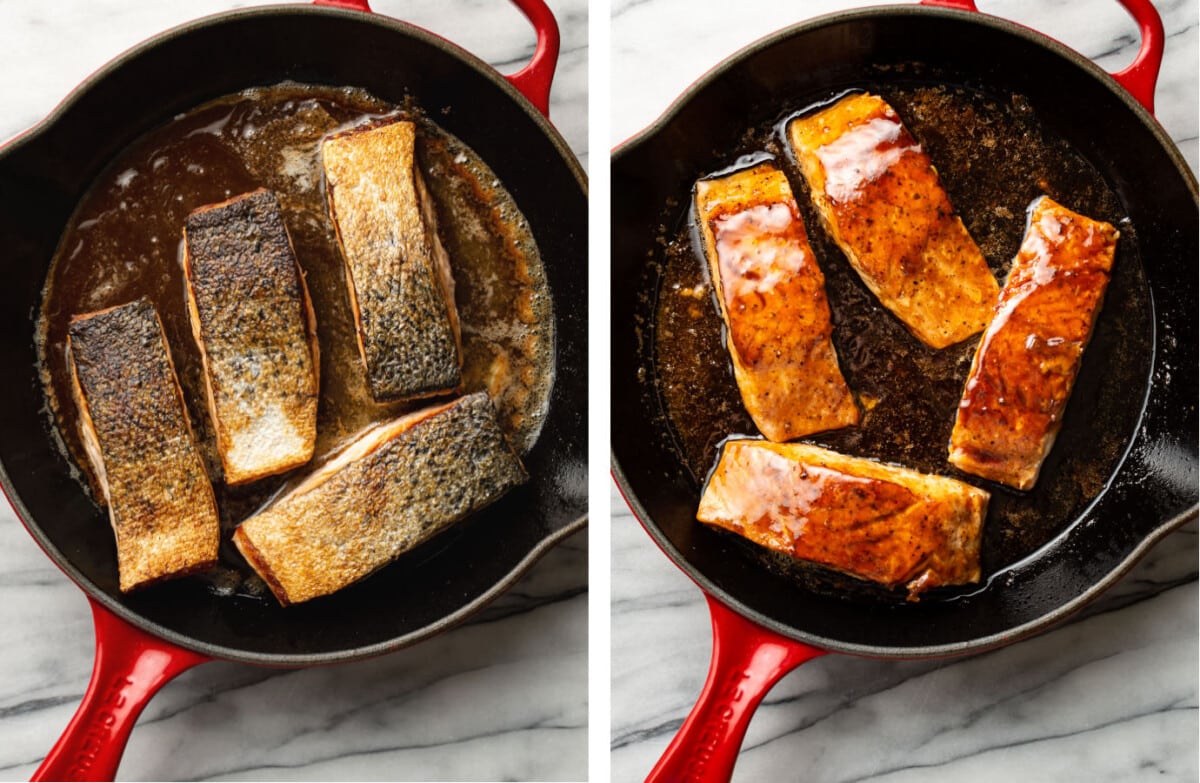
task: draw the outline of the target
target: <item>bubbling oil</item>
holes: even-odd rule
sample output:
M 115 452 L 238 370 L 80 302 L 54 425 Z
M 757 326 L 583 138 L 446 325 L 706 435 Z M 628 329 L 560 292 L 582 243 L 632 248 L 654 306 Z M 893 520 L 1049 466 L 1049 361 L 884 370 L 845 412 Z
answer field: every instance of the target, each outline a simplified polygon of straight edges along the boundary
M 37 327 L 37 348 L 50 425 L 99 498 L 83 449 L 64 350 L 70 318 L 147 296 L 160 314 L 200 451 L 213 482 L 223 527 L 222 567 L 208 576 L 217 593 L 263 594 L 262 584 L 227 541 L 230 530 L 313 467 L 237 487 L 225 486 L 205 398 L 201 359 L 189 324 L 181 262 L 183 220 L 193 210 L 264 186 L 276 192 L 313 303 L 320 347 L 320 386 L 314 466 L 321 463 L 364 428 L 438 401 L 376 404 L 370 396 L 358 348 L 342 260 L 326 204 L 319 153 L 321 139 L 334 132 L 399 116 L 418 123 L 418 160 L 436 208 L 439 233 L 451 260 L 463 345 L 463 393 L 488 390 L 510 442 L 522 454 L 533 447 L 545 419 L 554 372 L 552 306 L 542 262 L 528 222 L 490 168 L 468 146 L 438 126 L 415 105 L 394 106 L 360 90 L 288 82 L 225 96 L 180 115 L 132 144 L 97 178 L 67 225 L 46 281 Z

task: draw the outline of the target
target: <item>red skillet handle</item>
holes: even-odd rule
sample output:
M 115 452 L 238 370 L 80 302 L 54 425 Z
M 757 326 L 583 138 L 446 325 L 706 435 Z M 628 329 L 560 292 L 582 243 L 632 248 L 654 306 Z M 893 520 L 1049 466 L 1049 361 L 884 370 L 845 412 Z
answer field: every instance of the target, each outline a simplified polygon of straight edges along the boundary
M 1165 35 L 1161 17 L 1150 0 L 1118 0 L 1138 23 L 1141 39 L 1141 46 L 1133 62 L 1123 70 L 1112 75 L 1117 82 L 1152 114 L 1154 113 L 1154 97 L 1157 80 L 1163 57 Z M 919 0 L 922 5 L 946 7 L 969 11 L 979 11 L 973 0 Z
M 114 778 L 131 731 L 145 705 L 160 687 L 185 670 L 210 659 L 202 655 L 179 648 L 129 625 L 89 598 L 93 613 L 96 636 L 95 661 L 91 680 L 80 706 L 63 734 L 33 776 L 33 781 L 54 780 L 68 781 L 97 780 L 110 781 Z
M 560 49 L 560 36 L 556 18 L 543 0 L 511 0 L 533 25 L 536 35 L 536 47 L 530 62 L 518 72 L 504 77 L 545 116 L 549 118 L 549 97 Z M 370 12 L 369 0 L 314 0 L 314 4 Z
M 518 72 L 504 77 L 545 116 L 549 118 L 549 97 L 560 49 L 559 29 L 555 17 L 543 0 L 511 0 L 532 24 L 536 33 L 536 48 L 530 62 Z
M 713 623 L 713 651 L 708 678 L 695 706 L 647 779 L 647 783 L 723 783 L 730 780 L 750 719 L 765 695 L 782 676 L 811 658 L 822 655 L 825 651 L 786 638 L 753 624 L 706 594 Z

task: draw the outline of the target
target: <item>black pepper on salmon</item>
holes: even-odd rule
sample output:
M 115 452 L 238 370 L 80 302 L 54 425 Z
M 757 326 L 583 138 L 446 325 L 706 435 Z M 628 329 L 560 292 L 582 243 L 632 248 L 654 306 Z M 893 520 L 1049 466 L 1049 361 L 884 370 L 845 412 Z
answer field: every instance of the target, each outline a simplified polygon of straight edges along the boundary
M 349 296 L 370 393 L 377 402 L 424 397 L 458 390 L 461 383 L 462 352 L 449 258 L 437 235 L 436 213 L 417 164 L 415 123 L 396 121 L 366 129 L 357 129 L 327 138 L 322 145 L 327 200 L 345 263 Z
M 952 206 L 930 158 L 902 122 L 896 111 L 879 96 L 857 92 L 814 114 L 796 118 L 787 125 L 788 141 L 811 191 L 811 199 L 830 235 L 867 287 L 921 342 L 940 350 L 978 333 L 985 327 L 1000 289 L 985 259 Z
M 841 371 L 831 338 L 833 329 L 824 276 L 808 241 L 808 235 L 785 175 L 771 163 L 761 164 L 697 182 L 693 194 L 704 252 L 723 321 L 735 377 L 746 409 L 763 435 L 772 441 L 784 441 L 822 431 L 857 425 L 861 416 Z
M 115 536 L 121 591 L 126 592 L 151 583 L 207 568 L 216 563 L 220 532 L 213 489 L 196 446 L 161 324 L 153 305 L 143 299 L 128 304 L 73 318 L 67 338 L 67 354 L 83 443 L 108 510 Z
M 184 267 L 191 325 L 202 360 L 208 402 L 226 483 L 242 484 L 300 466 L 312 458 L 316 434 L 319 365 L 314 316 L 302 273 L 295 256 L 277 197 L 269 190 L 258 190 L 222 203 L 203 207 L 189 214 L 185 228 Z
M 500 429 L 490 398 L 482 391 L 443 405 L 433 406 L 371 428 L 286 495 L 243 523 L 234 534 L 234 543 L 284 606 L 335 592 L 367 576 L 445 528 L 498 499 L 510 489 L 528 480 L 525 470 Z

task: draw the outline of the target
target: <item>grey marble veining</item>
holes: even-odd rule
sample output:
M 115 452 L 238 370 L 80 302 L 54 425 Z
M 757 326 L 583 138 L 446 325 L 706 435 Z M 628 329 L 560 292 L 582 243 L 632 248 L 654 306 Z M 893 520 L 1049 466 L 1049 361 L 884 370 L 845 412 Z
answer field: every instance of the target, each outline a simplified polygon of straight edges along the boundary
M 1196 781 L 1198 729 L 1197 526 L 1194 522 L 1159 542 L 1121 581 L 1063 626 L 1008 647 L 963 659 L 899 662 L 830 655 L 812 660 L 785 677 L 769 693 L 751 723 L 734 776 L 734 781 L 805 781 L 811 783 L 938 783 L 1032 781 Z M 612 778 L 639 781 L 652 767 L 692 707 L 707 674 L 711 643 L 710 620 L 700 590 L 661 553 L 612 487 Z M 776 30 L 816 16 L 869 2 L 806 0 L 802 5 L 745 0 L 736 4 L 704 5 L 679 0 L 612 0 L 612 144 L 617 145 L 655 120 L 690 83 L 735 51 Z M 1110 70 L 1124 68 L 1137 50 L 1137 29 L 1116 0 L 979 0 L 980 8 L 1053 35 Z M 1198 6 L 1196 0 L 1155 0 L 1169 37 L 1156 95 L 1157 117 L 1195 171 L 1198 159 Z
M 118 776 L 122 779 L 460 780 L 580 780 L 587 775 L 587 534 L 583 531 L 549 552 L 523 579 L 464 626 L 393 655 L 340 666 L 294 670 L 275 670 L 221 662 L 207 664 L 180 675 L 153 699 L 135 729 Z M 81 592 L 55 568 L 3 502 L 0 513 L 0 780 L 28 779 L 70 719 L 86 687 L 92 664 L 91 614 Z M 42 119 L 83 78 L 128 47 L 170 27 L 211 13 L 254 4 L 221 0 L 138 3 L 127 0 L 39 3 L 0 1 L 0 143 Z M 524 17 L 503 0 L 377 0 L 375 10 L 409 20 L 455 42 L 508 74 L 522 66 L 533 51 L 534 35 Z M 582 0 L 550 0 L 561 25 L 562 54 L 551 98 L 551 118 L 586 166 L 587 52 L 587 3 Z

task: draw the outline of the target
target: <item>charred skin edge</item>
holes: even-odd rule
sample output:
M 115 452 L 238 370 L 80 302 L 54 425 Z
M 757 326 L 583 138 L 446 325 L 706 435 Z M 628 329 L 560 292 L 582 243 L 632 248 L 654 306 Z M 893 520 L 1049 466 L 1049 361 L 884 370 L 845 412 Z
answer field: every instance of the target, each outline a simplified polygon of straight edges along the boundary
M 415 392 L 393 391 L 380 385 L 388 383 L 370 373 L 362 325 L 361 311 L 352 266 L 347 252 L 334 198 L 337 186 L 329 180 L 324 162 L 324 151 L 326 143 L 402 122 L 411 123 L 414 127 L 413 164 L 414 190 L 423 230 L 432 255 L 436 255 L 438 249 L 445 251 L 436 230 L 436 213 L 430 201 L 428 210 L 424 197 L 429 195 L 418 164 L 416 120 L 402 113 L 368 122 L 324 137 L 321 142 L 322 172 L 326 200 L 345 274 L 349 301 L 354 322 L 356 339 L 368 389 L 374 402 L 380 405 L 404 401 L 417 401 L 461 393 L 463 386 L 462 372 L 463 354 L 460 323 L 452 290 L 448 291 L 441 269 L 434 268 L 433 279 L 441 294 L 440 300 L 446 310 L 455 344 L 456 380 L 452 385 Z M 424 218 L 433 215 L 433 226 Z
M 265 470 L 231 473 L 226 456 L 232 445 L 224 424 L 218 415 L 213 389 L 209 355 L 202 334 L 202 327 L 193 284 L 192 259 L 188 240 L 187 221 L 197 214 L 225 207 L 237 201 L 263 193 L 274 193 L 266 188 L 258 188 L 222 201 L 202 206 L 192 211 L 185 220 L 183 232 L 183 254 L 184 286 L 191 332 L 201 358 L 206 394 L 206 404 L 217 441 L 217 450 L 225 483 L 230 486 L 239 486 L 290 471 L 311 461 L 315 447 L 315 438 L 304 458 L 277 464 Z M 291 236 L 281 215 L 285 238 L 295 266 L 299 282 L 302 316 L 305 322 L 305 331 L 313 364 L 314 392 L 318 401 L 320 396 L 320 353 L 315 312 L 307 285 L 305 272 L 299 263 Z
M 229 484 L 236 483 L 229 478 L 224 456 L 230 447 L 228 436 L 222 423 L 217 415 L 208 353 L 200 332 L 201 328 L 197 304 L 191 282 L 192 276 L 191 255 L 188 248 L 186 224 L 183 235 L 183 255 L 184 285 L 189 321 L 194 341 L 200 354 L 206 395 L 206 404 L 216 440 L 217 449 L 223 473 L 223 479 Z
M 79 433 L 87 460 L 87 467 L 84 471 L 96 502 L 107 510 L 110 502 L 108 495 L 107 476 L 99 445 L 94 436 L 94 425 L 89 408 L 85 401 L 72 351 L 72 340 L 69 331 L 66 340 L 65 354 L 70 378 L 72 398 L 79 416 Z M 115 537 L 115 526 L 110 513 L 109 519 Z
M 128 587 L 122 587 L 121 592 L 126 594 L 141 590 L 145 588 L 204 572 L 217 566 L 219 562 L 219 558 L 215 556 L 209 560 L 190 565 L 174 571 L 146 580 L 137 583 Z
M 238 550 L 249 564 L 265 583 L 282 606 L 286 607 L 292 605 L 285 590 L 251 538 L 244 531 L 239 525 L 232 536 L 232 540 Z

